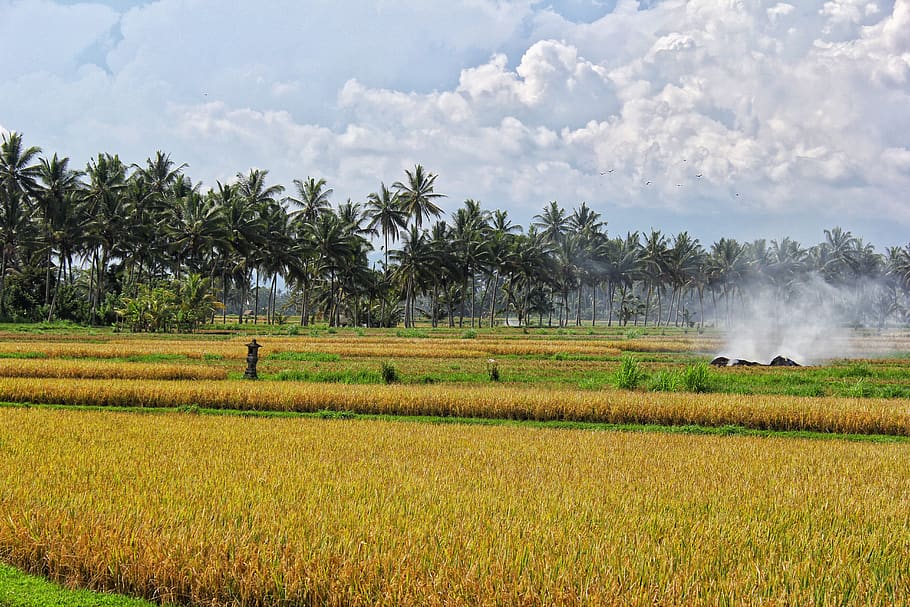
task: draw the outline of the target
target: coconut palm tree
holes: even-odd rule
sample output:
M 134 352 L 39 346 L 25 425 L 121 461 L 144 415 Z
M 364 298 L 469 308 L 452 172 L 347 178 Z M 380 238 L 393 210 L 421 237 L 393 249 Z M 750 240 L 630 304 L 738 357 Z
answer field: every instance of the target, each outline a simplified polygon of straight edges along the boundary
M 661 308 L 660 297 L 663 283 L 667 274 L 668 238 L 659 231 L 653 229 L 643 242 L 641 256 L 641 269 L 643 278 L 647 286 L 647 291 L 644 312 L 644 324 L 647 326 L 653 292 L 657 291 L 658 300 L 657 307 L 657 324 L 660 325 L 660 312 Z
M 62 278 L 65 261 L 60 245 L 60 230 L 67 224 L 67 216 L 75 209 L 74 196 L 82 186 L 80 180 L 81 172 L 69 169 L 69 158 L 59 158 L 55 153 L 51 159 L 41 158 L 40 163 L 39 174 L 41 185 L 35 198 L 35 205 L 40 214 L 42 225 L 42 239 L 46 248 L 45 303 L 52 304 L 48 314 L 48 320 L 53 319 L 54 305 Z M 58 265 L 53 298 L 51 292 L 53 257 L 56 251 L 58 258 Z
M 460 276 L 463 282 L 462 303 L 459 324 L 460 328 L 464 326 L 465 303 L 470 292 L 471 327 L 473 328 L 477 317 L 475 305 L 476 301 L 476 287 L 475 282 L 477 269 L 487 261 L 488 251 L 486 246 L 485 235 L 489 227 L 490 213 L 482 209 L 480 203 L 472 199 L 466 199 L 463 206 L 457 210 L 454 216 L 451 235 L 454 242 L 456 261 L 460 269 Z
M 355 254 L 356 243 L 353 238 L 348 225 L 339 218 L 337 214 L 331 211 L 327 211 L 320 214 L 314 223 L 306 224 L 304 229 L 308 232 L 307 237 L 311 241 L 319 263 L 318 273 L 322 275 L 328 275 L 328 288 L 326 292 L 326 302 L 325 313 L 331 326 L 335 325 L 337 317 L 337 282 L 340 271 L 347 257 Z
M 400 197 L 382 183 L 379 191 L 370 193 L 367 198 L 366 208 L 371 218 L 369 228 L 374 231 L 378 229 L 384 240 L 384 268 L 388 270 L 389 250 L 389 241 L 396 242 L 402 230 L 406 228 L 408 217 L 406 212 L 402 206 Z
M 558 243 L 563 239 L 569 226 L 569 219 L 566 214 L 566 211 L 558 205 L 557 201 L 553 200 L 548 203 L 544 208 L 542 213 L 534 216 L 535 221 L 532 225 L 540 230 L 543 237 L 552 243 Z
M 325 178 L 316 179 L 308 176 L 305 180 L 295 179 L 293 181 L 297 195 L 287 197 L 287 201 L 300 208 L 291 215 L 295 220 L 304 223 L 313 223 L 319 215 L 331 209 L 330 199 L 334 190 L 326 187 L 327 183 Z
M 698 240 L 693 238 L 684 231 L 675 236 L 673 244 L 669 250 L 667 268 L 672 289 L 669 307 L 665 325 L 669 325 L 670 320 L 673 316 L 674 306 L 674 300 L 676 305 L 676 322 L 678 326 L 682 298 L 686 289 L 690 285 L 696 274 L 702 261 L 703 250 Z
M 496 305 L 500 281 L 504 278 L 505 269 L 509 263 L 514 236 L 521 231 L 521 227 L 509 221 L 507 211 L 497 210 L 493 212 L 492 219 L 486 232 L 486 248 L 488 253 L 486 261 L 489 275 L 488 288 L 490 295 L 490 302 L 489 325 L 492 329 L 494 325 Z
M 413 225 L 403 235 L 401 249 L 392 252 L 393 261 L 397 264 L 393 271 L 393 278 L 401 287 L 405 295 L 405 327 L 414 327 L 416 320 L 416 297 L 421 291 L 434 267 L 434 252 L 426 231 L 418 229 L 417 225 Z
M 407 178 L 406 182 L 396 182 L 391 186 L 397 193 L 407 216 L 413 219 L 415 225 L 419 230 L 422 225 L 424 218 L 439 217 L 444 211 L 433 201 L 446 196 L 435 191 L 435 182 L 438 175 L 426 171 L 422 165 L 417 164 L 413 171 L 409 170 L 405 171 Z
M 6 316 L 5 280 L 11 255 L 15 255 L 17 244 L 30 223 L 28 208 L 39 189 L 40 166 L 36 161 L 41 148 L 35 146 L 25 147 L 20 133 L 3 134 L 0 143 L 0 245 L 2 252 L 0 263 L 0 316 Z
M 92 257 L 93 285 L 91 304 L 93 322 L 97 320 L 98 309 L 103 301 L 107 266 L 112 257 L 122 252 L 121 248 L 128 235 L 128 220 L 129 216 L 125 194 L 127 187 L 127 167 L 116 155 L 100 154 L 89 162 L 86 172 L 89 181 L 83 193 L 84 204 L 89 220 L 87 224 L 87 236 Z
M 399 196 L 387 188 L 382 182 L 380 188 L 377 192 L 370 193 L 367 198 L 366 208 L 371 219 L 368 226 L 372 231 L 381 233 L 384 240 L 383 253 L 384 260 L 383 265 L 383 282 L 387 285 L 389 277 L 389 243 L 397 241 L 400 234 L 407 226 L 408 216 L 402 206 Z M 384 320 L 386 316 L 385 310 L 386 297 L 380 297 L 380 318 Z

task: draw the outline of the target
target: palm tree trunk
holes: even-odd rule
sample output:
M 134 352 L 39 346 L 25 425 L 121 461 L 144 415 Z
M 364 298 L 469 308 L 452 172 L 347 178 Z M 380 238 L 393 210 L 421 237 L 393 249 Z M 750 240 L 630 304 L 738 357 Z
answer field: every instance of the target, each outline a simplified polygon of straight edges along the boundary
M 222 324 L 226 324 L 226 319 L 228 302 L 227 293 L 227 287 L 226 272 L 222 269 L 222 295 L 224 299 L 223 303 L 224 303 L 222 322 Z
M 581 282 L 578 287 L 577 297 L 576 302 L 576 307 L 575 322 L 576 326 L 581 326 L 581 307 L 583 291 L 583 285 Z
M 474 329 L 475 317 L 475 300 L 476 288 L 475 277 L 472 272 L 470 277 L 471 285 L 471 328 Z
M 613 304 L 615 297 L 615 283 L 612 279 L 608 283 L 607 291 L 608 291 L 607 301 L 608 313 L 608 322 L 607 326 L 612 328 L 612 323 L 614 308 Z
M 492 287 L 490 307 L 490 315 L 489 319 L 491 329 L 494 325 L 495 314 L 495 310 L 499 280 L 497 275 L 495 273 L 491 276 L 492 280 Z
M 645 307 L 644 326 L 647 326 L 648 321 L 653 284 L 649 280 L 648 285 Z

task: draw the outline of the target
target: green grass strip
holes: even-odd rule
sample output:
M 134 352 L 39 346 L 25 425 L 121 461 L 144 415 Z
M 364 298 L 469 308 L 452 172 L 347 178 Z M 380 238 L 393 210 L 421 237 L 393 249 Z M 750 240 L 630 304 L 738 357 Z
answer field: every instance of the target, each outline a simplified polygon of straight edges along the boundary
M 735 425 L 713 426 L 696 425 L 618 424 L 591 422 L 522 420 L 461 417 L 429 416 L 413 416 L 382 414 L 362 414 L 351 411 L 326 409 L 314 412 L 268 411 L 205 408 L 195 406 L 162 408 L 40 404 L 0 402 L 0 407 L 52 409 L 86 411 L 124 412 L 151 415 L 180 413 L 187 414 L 268 418 L 295 418 L 371 420 L 399 422 L 493 426 L 508 426 L 560 430 L 577 430 L 727 436 L 743 436 L 792 439 L 827 440 L 842 440 L 856 442 L 889 443 L 910 443 L 910 436 L 871 434 L 832 433 L 813 431 L 756 429 Z
M 85 590 L 69 590 L 43 578 L 25 573 L 13 567 L 0 563 L 0 606 L 7 607 L 155 607 L 154 603 L 115 594 L 94 592 Z

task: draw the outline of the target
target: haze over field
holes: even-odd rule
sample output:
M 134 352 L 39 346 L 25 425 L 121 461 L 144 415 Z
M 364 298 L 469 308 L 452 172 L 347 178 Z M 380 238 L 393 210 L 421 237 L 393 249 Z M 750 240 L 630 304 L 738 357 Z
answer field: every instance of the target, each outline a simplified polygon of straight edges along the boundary
M 470 196 L 490 208 L 504 208 L 523 225 L 552 198 L 569 208 L 585 201 L 608 221 L 611 234 L 654 227 L 668 231 L 689 230 L 707 244 L 721 236 L 745 239 L 790 237 L 817 243 L 824 228 L 840 225 L 879 247 L 906 244 L 910 215 L 906 194 L 910 187 L 910 1 L 845 0 L 777 2 L 521 0 L 298 2 L 223 3 L 212 0 L 106 1 L 0 0 L 0 128 L 25 133 L 26 143 L 71 157 L 78 167 L 99 152 L 118 153 L 126 162 L 141 162 L 160 148 L 190 166 L 189 173 L 209 187 L 253 166 L 269 169 L 271 179 L 288 186 L 293 178 L 326 177 L 338 203 L 348 197 L 359 200 L 419 162 L 438 175 L 437 191 L 448 195 L 442 206 L 452 211 Z

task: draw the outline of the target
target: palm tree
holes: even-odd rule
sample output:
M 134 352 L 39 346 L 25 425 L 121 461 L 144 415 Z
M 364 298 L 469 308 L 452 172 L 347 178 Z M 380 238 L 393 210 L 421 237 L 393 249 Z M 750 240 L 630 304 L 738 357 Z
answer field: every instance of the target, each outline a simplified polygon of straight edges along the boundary
M 402 230 L 406 228 L 408 216 L 402 205 L 398 194 L 391 191 L 382 183 L 379 192 L 373 192 L 368 195 L 366 207 L 371 217 L 369 228 L 380 232 L 384 239 L 384 267 L 388 270 L 389 248 L 389 241 L 396 242 Z
M 401 249 L 393 252 L 392 256 L 397 265 L 393 271 L 393 278 L 403 289 L 405 296 L 405 327 L 413 327 L 415 323 L 415 299 L 433 266 L 434 255 L 433 250 L 426 232 L 420 230 L 416 225 L 412 225 L 409 230 L 403 234 Z
M 471 327 L 473 328 L 477 317 L 475 308 L 476 296 L 475 275 L 477 268 L 485 262 L 489 251 L 485 245 L 485 235 L 488 229 L 490 216 L 489 212 L 482 209 L 480 203 L 472 199 L 466 199 L 463 207 L 457 210 L 454 217 L 451 235 L 455 244 L 456 254 L 456 262 L 460 268 L 460 273 L 463 284 L 462 303 L 459 326 L 463 328 L 464 306 L 468 291 L 470 293 Z
M 558 206 L 557 201 L 553 200 L 545 207 L 542 213 L 534 216 L 535 222 L 531 225 L 540 229 L 542 234 L 550 243 L 559 243 L 565 235 L 569 225 L 569 220 L 564 209 Z
M 42 224 L 42 238 L 47 249 L 45 289 L 45 303 L 51 304 L 48 314 L 48 321 L 53 318 L 54 306 L 59 290 L 65 260 L 60 247 L 60 231 L 67 222 L 67 217 L 74 209 L 74 195 L 81 187 L 80 172 L 69 169 L 69 158 L 60 158 L 55 154 L 50 160 L 41 158 L 39 172 L 41 186 L 35 199 L 37 209 L 40 213 Z M 58 268 L 53 297 L 51 298 L 50 287 L 52 280 L 52 262 L 55 251 L 58 255 Z
M 712 245 L 708 262 L 709 266 L 708 273 L 711 283 L 715 286 L 720 288 L 725 306 L 725 323 L 729 325 L 732 319 L 731 301 L 737 290 L 742 287 L 746 274 L 748 265 L 747 248 L 734 239 L 721 238 Z M 715 300 L 715 316 L 717 306 Z
M 280 185 L 266 186 L 266 179 L 269 171 L 260 169 L 251 169 L 247 175 L 237 174 L 236 190 L 238 195 L 251 210 L 256 219 L 253 224 L 255 231 L 247 241 L 248 247 L 239 258 L 238 275 L 241 281 L 241 302 L 245 300 L 243 296 L 250 283 L 250 272 L 255 271 L 256 275 L 255 288 L 254 323 L 258 323 L 259 303 L 259 290 L 260 270 L 263 259 L 263 250 L 266 245 L 267 234 L 265 233 L 266 223 L 265 216 L 271 206 L 277 205 L 278 196 L 284 191 L 284 187 Z M 239 321 L 242 322 L 242 309 Z
M 406 228 L 408 218 L 406 212 L 403 208 L 399 196 L 387 188 L 382 182 L 379 191 L 370 193 L 367 199 L 366 208 L 371 217 L 368 227 L 376 233 L 377 229 L 382 235 L 384 240 L 383 255 L 384 255 L 383 280 L 387 282 L 389 274 L 389 241 L 396 242 L 402 230 Z M 384 321 L 386 317 L 385 310 L 386 298 L 382 297 L 380 301 L 380 318 Z
M 498 295 L 499 282 L 503 277 L 504 271 L 509 262 L 509 257 L 512 247 L 512 242 L 515 234 L 521 231 L 520 226 L 513 224 L 508 218 L 507 210 L 495 210 L 492 216 L 492 220 L 486 234 L 486 246 L 488 253 L 487 262 L 489 270 L 489 274 L 490 308 L 489 321 L 491 329 L 494 324 L 496 303 Z
M 575 209 L 568 221 L 568 226 L 578 238 L 581 251 L 579 258 L 578 269 L 579 288 L 577 292 L 576 311 L 576 327 L 581 325 L 581 305 L 584 286 L 589 285 L 592 291 L 592 326 L 596 316 L 596 287 L 602 268 L 595 259 L 598 248 L 606 239 L 606 235 L 602 230 L 605 224 L 599 220 L 600 214 L 593 211 L 583 201 L 579 207 Z
M 686 231 L 676 235 L 672 246 L 669 250 L 667 268 L 673 289 L 665 325 L 669 325 L 670 319 L 673 315 L 674 299 L 676 304 L 676 322 L 678 326 L 682 297 L 685 290 L 693 279 L 701 262 L 702 248 L 698 240 L 691 238 Z
M 6 315 L 5 279 L 11 254 L 15 254 L 16 245 L 29 223 L 27 209 L 38 190 L 38 180 L 41 167 L 34 162 L 41 151 L 37 146 L 24 147 L 21 134 L 13 132 L 8 135 L 3 133 L 0 145 L 0 246 L 2 250 L 0 265 L 0 315 Z
M 304 223 L 313 223 L 319 215 L 331 209 L 330 198 L 334 190 L 326 187 L 327 182 L 324 178 L 316 179 L 308 176 L 305 180 L 295 179 L 293 182 L 298 196 L 289 196 L 286 200 L 301 208 L 293 214 L 294 219 Z
M 642 274 L 647 285 L 647 292 L 644 311 L 644 324 L 647 325 L 653 291 L 657 290 L 658 297 L 657 312 L 657 323 L 660 324 L 660 295 L 663 281 L 666 275 L 668 248 L 668 240 L 660 231 L 652 229 L 649 235 L 645 239 L 642 248 L 641 262 L 642 266 Z
M 346 224 L 333 212 L 329 211 L 320 214 L 314 223 L 304 225 L 320 263 L 319 272 L 329 274 L 329 287 L 327 293 L 326 315 L 331 326 L 335 326 L 337 309 L 336 294 L 338 273 L 346 258 L 354 253 L 355 244 Z
M 857 240 L 850 231 L 844 231 L 839 227 L 835 227 L 829 230 L 824 230 L 825 240 L 819 247 L 819 270 L 828 281 L 834 283 L 843 283 L 851 273 L 854 262 Z
M 97 318 L 97 312 L 104 294 L 105 276 L 110 258 L 115 254 L 127 235 L 127 225 L 128 214 L 124 193 L 127 186 L 127 168 L 116 155 L 99 154 L 96 159 L 90 160 L 86 173 L 90 181 L 84 191 L 86 211 L 90 219 L 87 227 L 88 237 L 92 252 L 94 287 L 92 294 L 92 315 L 93 323 Z
M 201 195 L 196 190 L 179 199 L 163 227 L 175 257 L 174 274 L 179 281 L 183 266 L 190 273 L 202 273 L 207 263 L 211 263 L 210 255 L 217 249 L 222 251 L 228 244 L 223 240 L 225 232 L 223 208 L 217 204 L 213 197 Z
M 443 213 L 442 208 L 435 204 L 434 200 L 446 196 L 434 191 L 435 183 L 438 175 L 426 172 L 422 165 L 417 164 L 413 171 L 406 170 L 407 183 L 396 182 L 391 186 L 398 194 L 407 216 L 413 218 L 415 226 L 420 229 L 424 218 L 437 217 Z

